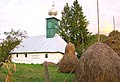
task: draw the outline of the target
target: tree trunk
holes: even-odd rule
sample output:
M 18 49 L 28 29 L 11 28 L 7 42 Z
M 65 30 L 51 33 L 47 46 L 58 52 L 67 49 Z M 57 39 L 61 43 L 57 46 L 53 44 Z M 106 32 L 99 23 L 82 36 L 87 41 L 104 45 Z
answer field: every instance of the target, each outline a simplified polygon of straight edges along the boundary
M 0 69 L 2 67 L 3 63 L 4 62 L 0 62 Z

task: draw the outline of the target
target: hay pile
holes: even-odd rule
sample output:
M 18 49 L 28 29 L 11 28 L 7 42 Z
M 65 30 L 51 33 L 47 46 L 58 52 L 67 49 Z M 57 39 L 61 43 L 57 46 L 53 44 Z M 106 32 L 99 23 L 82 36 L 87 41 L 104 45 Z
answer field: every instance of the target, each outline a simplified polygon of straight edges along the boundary
M 76 64 L 78 63 L 78 59 L 76 55 L 75 54 L 75 48 L 74 44 L 73 44 L 69 42 L 66 47 L 65 49 L 65 53 L 63 57 L 60 61 L 58 65 L 59 67 L 59 69 L 58 70 L 63 73 L 70 73 L 73 69 Z M 75 71 L 73 71 L 73 72 L 74 72 Z
M 76 69 L 76 72 L 74 82 L 120 82 L 120 58 L 110 47 L 105 44 L 98 42 L 96 43 L 95 43 L 87 49 L 85 53 L 82 55 L 78 65 Z
M 120 56 L 120 32 L 116 30 L 117 31 L 112 31 L 108 36 L 108 38 L 106 42 L 104 42 L 108 45 Z

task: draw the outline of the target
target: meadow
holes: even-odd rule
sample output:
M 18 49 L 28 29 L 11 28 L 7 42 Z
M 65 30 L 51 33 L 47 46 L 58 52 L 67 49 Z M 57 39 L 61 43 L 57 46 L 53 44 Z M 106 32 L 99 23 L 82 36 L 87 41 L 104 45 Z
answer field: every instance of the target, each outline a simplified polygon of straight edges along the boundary
M 44 69 L 43 65 L 35 64 L 16 64 L 16 69 L 17 69 L 15 73 L 12 64 L 10 68 L 12 72 L 12 82 L 45 82 L 45 76 Z M 62 73 L 58 72 L 58 66 L 48 66 L 49 74 L 50 78 L 50 82 L 65 82 L 63 81 L 67 78 L 66 82 L 72 82 L 74 78 L 75 75 L 74 74 L 70 74 L 70 75 L 67 73 Z M 3 65 L 0 69 L 0 82 L 5 82 L 5 79 L 8 73 L 8 72 L 7 68 Z

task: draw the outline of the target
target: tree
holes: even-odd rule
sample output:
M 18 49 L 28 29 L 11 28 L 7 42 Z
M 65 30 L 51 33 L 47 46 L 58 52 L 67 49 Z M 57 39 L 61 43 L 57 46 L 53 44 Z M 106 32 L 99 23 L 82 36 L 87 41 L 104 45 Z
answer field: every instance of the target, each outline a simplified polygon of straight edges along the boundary
M 98 34 L 95 34 L 90 36 L 90 40 L 88 44 L 86 46 L 87 48 L 96 42 L 98 42 L 98 38 Z M 108 37 L 105 35 L 104 34 L 100 34 L 99 36 L 101 37 L 100 40 L 102 43 L 105 43 Z
M 89 39 L 89 35 L 91 34 L 86 27 L 87 27 L 89 23 L 86 18 L 87 17 L 83 15 L 83 10 L 81 6 L 80 5 L 77 0 L 75 0 L 73 3 L 73 4 L 70 8 L 67 2 L 62 13 L 62 18 L 60 22 L 59 33 L 62 38 L 66 41 L 69 42 L 69 41 L 75 44 L 77 53 L 80 55 L 83 49 L 84 52 L 85 45 L 88 43 Z
M 28 34 L 24 31 L 19 31 L 21 30 L 16 31 L 12 29 L 11 30 L 10 32 L 4 32 L 4 35 L 7 36 L 3 39 L 2 40 L 0 47 L 0 62 L 5 62 L 5 61 L 8 57 L 9 56 L 9 52 L 13 49 L 18 45 L 19 45 L 22 40 L 28 36 L 25 34 Z

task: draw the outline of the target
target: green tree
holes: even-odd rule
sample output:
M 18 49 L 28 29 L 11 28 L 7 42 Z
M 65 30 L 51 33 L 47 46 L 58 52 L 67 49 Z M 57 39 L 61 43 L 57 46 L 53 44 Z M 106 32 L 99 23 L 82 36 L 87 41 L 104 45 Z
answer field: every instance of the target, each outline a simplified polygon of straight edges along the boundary
M 19 31 L 21 30 L 16 31 L 12 29 L 11 30 L 10 32 L 4 32 L 5 37 L 6 36 L 3 40 L 2 38 L 2 42 L 0 44 L 0 62 L 5 62 L 5 61 L 8 57 L 9 56 L 9 52 L 13 49 L 18 45 L 19 45 L 22 40 L 27 37 L 26 33 L 27 34 L 25 31 Z
M 87 27 L 89 23 L 86 18 L 86 16 L 84 16 L 82 7 L 80 5 L 77 0 L 75 0 L 73 3 L 73 4 L 70 8 L 67 2 L 63 10 L 62 14 L 62 18 L 60 22 L 59 33 L 62 38 L 66 41 L 69 42 L 69 41 L 75 44 L 76 48 L 76 50 L 79 55 L 80 57 L 80 55 L 85 48 L 89 41 L 89 37 L 91 33 L 89 32 L 88 31 Z
M 98 42 L 98 34 L 93 34 L 95 35 L 91 35 L 90 38 L 89 44 L 86 45 L 87 48 L 96 42 Z M 100 42 L 105 43 L 108 37 L 106 35 L 102 34 L 100 34 Z

